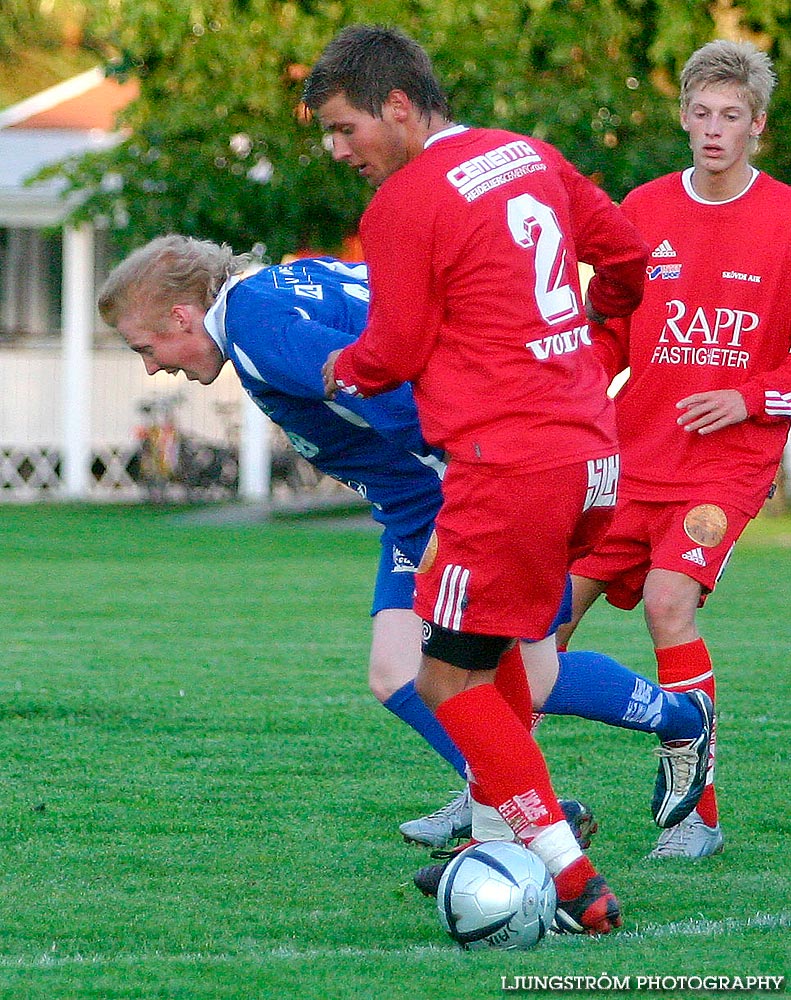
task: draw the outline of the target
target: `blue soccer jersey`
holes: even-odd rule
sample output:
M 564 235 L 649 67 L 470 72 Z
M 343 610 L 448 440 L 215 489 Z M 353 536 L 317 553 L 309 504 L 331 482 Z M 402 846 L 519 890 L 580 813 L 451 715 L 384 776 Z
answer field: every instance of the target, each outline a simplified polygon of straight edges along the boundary
M 441 455 L 424 442 L 409 385 L 365 401 L 346 396 L 339 401 L 325 399 L 321 371 L 327 354 L 356 340 L 366 323 L 368 299 L 367 271 L 363 264 L 351 265 L 329 258 L 315 258 L 264 268 L 246 276 L 234 276 L 224 285 L 204 320 L 207 330 L 233 365 L 244 388 L 264 413 L 285 430 L 296 450 L 318 469 L 355 490 L 372 505 L 372 513 L 407 560 L 417 563 L 441 502 L 440 482 L 444 467 Z

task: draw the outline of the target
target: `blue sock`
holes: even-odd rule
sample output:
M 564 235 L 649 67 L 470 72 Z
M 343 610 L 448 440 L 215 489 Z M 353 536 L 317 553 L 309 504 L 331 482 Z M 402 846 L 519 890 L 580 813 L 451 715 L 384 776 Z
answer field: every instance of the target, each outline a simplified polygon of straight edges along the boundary
M 410 680 L 381 704 L 391 712 L 421 735 L 432 748 L 452 765 L 466 783 L 466 764 L 463 756 L 447 734 L 443 727 L 416 692 L 414 680 Z
M 541 710 L 547 714 L 577 716 L 623 728 L 655 733 L 662 742 L 696 738 L 701 732 L 702 721 L 700 711 L 689 696 L 666 691 L 653 682 L 631 671 L 610 657 L 591 651 L 574 651 L 559 654 L 560 670 L 556 684 Z

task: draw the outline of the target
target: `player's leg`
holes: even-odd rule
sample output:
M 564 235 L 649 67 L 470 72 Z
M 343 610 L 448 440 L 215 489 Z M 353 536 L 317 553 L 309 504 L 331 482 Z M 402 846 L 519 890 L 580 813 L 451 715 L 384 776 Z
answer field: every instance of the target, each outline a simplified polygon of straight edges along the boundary
M 525 722 L 494 685 L 495 669 L 510 641 L 506 632 L 537 637 L 522 653 L 527 662 L 545 661 L 550 665 L 557 654 L 551 625 L 563 598 L 567 562 L 566 539 L 582 508 L 587 486 L 585 466 L 531 476 L 529 486 L 520 472 L 508 483 L 502 473 L 495 493 L 489 474 L 470 466 L 457 476 L 452 462 L 444 484 L 445 503 L 437 520 L 438 545 L 433 562 L 417 576 L 416 610 L 426 618 L 418 690 L 464 755 L 488 803 L 506 820 L 516 836 L 542 859 L 553 876 L 561 903 L 557 914 L 566 931 L 605 933 L 621 923 L 617 902 L 576 841 L 553 790 L 546 763 Z M 551 524 L 536 497 L 544 494 L 555 502 L 558 518 Z M 498 527 L 512 521 L 520 531 L 507 532 Z M 570 476 L 576 488 L 568 489 Z
M 657 568 L 648 574 L 644 590 L 644 606 L 646 622 L 655 647 L 659 683 L 670 692 L 681 693 L 701 689 L 714 704 L 716 691 L 712 662 L 705 642 L 699 633 L 696 622 L 696 612 L 702 598 L 702 588 L 699 582 L 683 574 Z M 705 787 L 694 811 L 678 821 L 659 824 L 670 828 L 661 837 L 653 857 L 679 856 L 701 857 L 721 851 L 723 841 L 719 820 L 714 778 L 716 743 L 716 719 L 713 720 L 705 777 Z M 685 781 L 690 768 L 678 754 L 678 744 L 669 740 L 664 745 L 665 756 L 658 772 L 656 799 L 660 799 L 665 789 L 674 782 L 674 771 L 681 767 L 680 780 Z
M 494 678 L 495 687 L 514 710 L 524 725 L 534 732 L 538 719 L 532 711 L 532 701 L 519 645 L 514 643 L 500 658 Z M 472 777 L 469 782 L 467 799 L 470 827 L 469 835 L 473 841 L 503 840 L 510 841 L 515 839 L 514 833 L 497 810 L 486 798 L 485 794 Z M 583 850 L 587 850 L 599 826 L 590 807 L 575 799 L 559 799 L 560 806 L 577 842 Z M 425 895 L 435 895 L 442 872 L 457 849 L 432 852 L 432 858 L 442 859 L 444 863 L 426 865 L 415 874 L 414 882 Z M 413 834 L 406 839 L 428 844 L 423 826 L 432 830 L 436 828 L 435 816 L 401 826 L 402 833 Z M 444 843 L 430 846 L 445 847 L 450 837 Z
M 415 690 L 415 679 L 420 659 L 420 638 L 421 622 L 411 610 L 387 609 L 379 612 L 373 618 L 372 639 L 369 664 L 369 687 L 383 706 L 420 734 L 433 749 L 452 765 L 462 779 L 466 780 L 465 760 Z
M 369 687 L 377 699 L 391 712 L 421 735 L 434 750 L 452 765 L 459 775 L 465 780 L 466 769 L 463 757 L 417 694 L 414 683 L 420 662 L 421 621 L 412 609 L 414 590 L 414 567 L 404 560 L 405 542 L 386 529 L 381 536 L 381 551 L 372 604 L 372 637 L 369 658 Z M 414 542 L 418 552 L 423 540 Z
M 663 690 L 659 685 L 629 670 L 608 656 L 590 651 L 560 653 L 560 669 L 557 683 L 540 710 L 547 715 L 572 715 L 618 727 L 655 734 L 659 738 L 662 763 L 652 808 L 655 820 L 661 826 L 675 825 L 692 812 L 697 805 L 704 791 L 714 715 L 712 701 L 700 690 L 675 693 Z
M 662 742 L 663 765 L 659 770 L 652 807 L 656 821 L 661 825 L 678 822 L 693 809 L 704 790 L 706 761 L 713 732 L 712 707 L 704 693 L 694 690 L 694 683 L 676 697 L 668 696 L 645 678 L 633 674 L 608 658 L 596 659 L 596 654 L 576 655 L 563 663 L 563 674 L 553 693 L 541 706 L 543 711 L 561 714 L 577 714 L 613 725 L 656 732 Z M 657 551 L 657 544 L 670 535 L 677 516 L 677 506 L 627 500 L 620 502 L 604 538 L 572 567 L 576 609 L 571 618 L 577 622 L 603 588 L 609 603 L 624 610 L 631 610 L 643 599 L 643 588 Z M 690 538 L 686 535 L 680 554 L 689 549 Z
M 554 792 L 543 755 L 528 730 L 495 687 L 493 669 L 484 667 L 488 641 L 495 637 L 448 633 L 435 627 L 424 645 L 426 652 L 418 679 L 418 689 L 459 746 L 465 749 L 477 784 L 518 838 L 543 860 L 555 881 L 560 902 L 558 917 L 564 929 L 573 932 L 606 933 L 621 923 L 616 900 L 577 843 Z M 531 655 L 555 653 L 553 637 L 540 644 L 531 644 Z M 451 657 L 470 666 L 475 661 L 482 666 L 465 670 L 447 662 Z M 430 655 L 435 651 L 443 657 Z
M 697 609 L 714 589 L 726 567 L 736 542 L 751 518 L 741 511 L 706 496 L 669 507 L 665 515 L 657 519 L 651 569 L 646 579 L 643 594 L 646 622 L 654 644 L 660 685 L 676 693 L 699 688 L 715 701 L 715 679 L 709 651 L 697 628 Z M 653 856 L 703 857 L 721 851 L 723 841 L 714 786 L 716 721 L 710 747 L 705 788 L 695 811 L 674 828 L 663 833 Z
M 618 727 L 653 733 L 666 745 L 682 744 L 685 750 L 672 757 L 678 769 L 683 765 L 692 780 L 665 790 L 655 812 L 664 826 L 669 818 L 676 823 L 693 810 L 703 790 L 712 719 L 712 706 L 700 693 L 676 694 L 663 691 L 657 684 L 631 671 L 610 657 L 587 651 L 560 654 L 558 658 L 559 671 L 554 677 L 545 667 L 542 675 L 531 673 L 529 680 L 536 710 L 546 714 L 574 715 Z M 572 595 L 569 625 L 559 624 L 559 646 L 602 592 L 607 591 L 619 580 L 617 598 L 622 607 L 633 607 L 639 599 L 648 564 L 649 541 L 645 506 L 624 504 L 617 512 L 604 536 L 575 566 L 597 575 L 571 575 Z M 689 760 L 694 757 L 693 771 L 689 770 Z
M 556 635 L 558 649 L 562 651 L 566 649 L 571 638 L 585 614 L 606 589 L 605 581 L 591 579 L 572 572 L 571 578 L 572 586 L 572 604 L 570 621 L 559 624 Z M 549 690 L 538 690 L 534 688 L 534 697 L 537 702 L 542 703 L 548 694 Z
M 546 700 L 535 707 L 547 715 L 570 715 L 601 722 L 607 725 L 655 734 L 662 741 L 698 738 L 704 727 L 698 702 L 687 695 L 676 695 L 643 676 L 632 671 L 611 657 L 594 651 L 568 651 L 558 655 L 559 667 L 556 682 Z
M 372 637 L 369 661 L 369 687 L 386 709 L 418 733 L 435 752 L 449 763 L 459 775 L 464 786 L 463 790 L 453 793 L 451 800 L 432 813 L 400 824 L 400 831 L 406 840 L 437 848 L 444 847 L 449 841 L 470 836 L 471 813 L 466 781 L 466 765 L 463 757 L 416 692 L 415 679 L 420 661 L 421 620 L 412 611 L 414 576 L 403 556 L 404 542 L 385 530 L 382 535 L 380 563 L 375 586 L 372 613 Z
M 429 814 L 400 824 L 399 831 L 407 841 L 441 849 L 451 841 L 470 836 L 472 819 L 464 758 L 450 739 L 442 726 L 417 693 L 414 683 L 420 660 L 420 643 L 421 621 L 411 610 L 387 609 L 374 615 L 369 678 L 371 690 L 386 708 L 418 733 L 434 751 L 446 760 L 458 773 L 464 786 L 446 804 Z

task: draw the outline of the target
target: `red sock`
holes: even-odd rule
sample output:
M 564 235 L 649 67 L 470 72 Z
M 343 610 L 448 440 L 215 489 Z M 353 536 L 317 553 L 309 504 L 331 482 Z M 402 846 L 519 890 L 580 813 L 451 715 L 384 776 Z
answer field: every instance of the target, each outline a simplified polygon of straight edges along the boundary
M 505 652 L 500 659 L 495 677 L 495 686 L 529 730 L 533 734 L 544 717 L 543 713 L 533 711 L 532 697 L 518 642 L 513 648 Z
M 532 718 L 533 700 L 530 693 L 530 686 L 527 682 L 527 674 L 518 643 L 504 652 L 497 666 L 497 672 L 494 676 L 494 685 L 514 711 L 520 722 L 524 723 L 526 718 Z M 491 802 L 482 787 L 473 779 L 470 783 L 470 794 L 475 801 L 487 806 L 497 807 L 496 802 Z M 532 725 L 528 727 L 532 730 Z
M 495 675 L 494 684 L 496 689 L 508 703 L 522 723 L 530 729 L 533 712 L 532 698 L 525 668 L 518 643 L 506 652 L 500 658 Z
M 559 900 L 569 900 L 577 898 L 583 891 L 588 880 L 598 875 L 586 854 L 564 868 L 554 879 Z
M 658 669 L 659 685 L 675 693 L 698 689 L 703 690 L 715 703 L 715 682 L 710 655 L 703 639 L 699 638 L 692 642 L 655 650 Z M 696 809 L 707 826 L 715 826 L 718 821 L 718 811 L 714 783 L 715 750 L 716 740 L 716 720 L 715 723 L 715 736 L 712 740 L 705 790 Z
M 542 753 L 529 731 L 493 684 L 483 684 L 468 689 L 450 698 L 440 705 L 435 714 L 466 759 L 486 801 L 493 803 L 518 836 L 530 827 L 548 825 L 565 819 L 554 793 Z

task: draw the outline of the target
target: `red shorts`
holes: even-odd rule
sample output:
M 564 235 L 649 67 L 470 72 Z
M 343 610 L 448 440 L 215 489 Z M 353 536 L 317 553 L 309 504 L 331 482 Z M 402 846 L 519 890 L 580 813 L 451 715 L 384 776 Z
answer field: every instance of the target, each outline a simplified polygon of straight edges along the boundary
M 574 563 L 571 573 L 607 584 L 604 595 L 615 606 L 629 611 L 641 601 L 646 575 L 653 569 L 661 569 L 684 574 L 700 583 L 703 589 L 701 604 L 714 588 L 724 570 L 735 543 L 751 519 L 749 515 L 733 507 L 700 499 L 681 502 L 651 502 L 628 500 L 620 502 L 607 535 L 593 552 Z
M 420 617 L 455 631 L 539 640 L 550 634 L 561 605 L 572 558 L 589 550 L 605 532 L 614 508 L 618 469 L 617 455 L 539 472 L 526 472 L 522 469 L 486 467 L 451 461 L 443 483 L 443 504 L 438 515 L 434 533 L 416 575 L 415 611 Z

